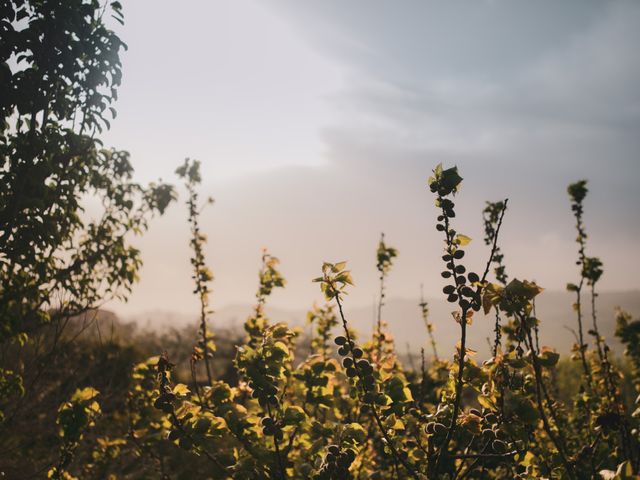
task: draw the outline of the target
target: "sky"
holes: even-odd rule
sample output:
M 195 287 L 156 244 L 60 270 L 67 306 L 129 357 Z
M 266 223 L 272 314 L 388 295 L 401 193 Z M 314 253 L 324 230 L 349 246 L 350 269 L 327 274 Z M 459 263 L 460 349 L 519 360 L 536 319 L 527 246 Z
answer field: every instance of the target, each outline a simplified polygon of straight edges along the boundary
M 468 248 L 468 268 L 482 270 L 489 251 L 482 241 L 482 210 L 485 200 L 510 199 L 501 237 L 508 273 L 557 291 L 577 278 L 575 234 L 566 185 L 582 178 L 590 180 L 585 219 L 589 236 L 587 254 L 605 262 L 602 290 L 640 289 L 640 257 L 636 249 L 640 228 L 640 54 L 640 2 L 587 0 L 546 1 L 492 0 L 476 1 L 278 0 L 205 0 L 176 3 L 163 0 L 128 0 L 124 3 L 125 25 L 116 29 L 129 48 L 123 55 L 124 76 L 112 129 L 103 137 L 105 144 L 130 151 L 138 180 L 179 182 L 173 172 L 185 157 L 200 159 L 203 172 L 202 194 L 217 200 L 202 213 L 203 230 L 208 234 L 207 260 L 215 274 L 213 307 L 253 302 L 262 247 L 279 257 L 288 288 L 273 294 L 272 303 L 280 308 L 304 308 L 322 297 L 311 279 L 319 275 L 322 261 L 348 260 L 356 284 L 347 301 L 354 306 L 371 304 L 376 292 L 375 249 L 381 231 L 400 254 L 387 282 L 389 297 L 416 298 L 422 283 L 428 297 L 440 294 L 442 237 L 434 228 L 437 211 L 425 182 L 436 164 L 457 165 L 464 180 L 457 201 L 456 229 L 475 239 Z M 184 189 L 180 198 L 162 218 L 154 219 L 146 236 L 134 240 L 145 260 L 140 279 L 128 303 L 111 303 L 108 307 L 125 316 L 156 310 L 196 313 L 197 301 L 192 292 Z

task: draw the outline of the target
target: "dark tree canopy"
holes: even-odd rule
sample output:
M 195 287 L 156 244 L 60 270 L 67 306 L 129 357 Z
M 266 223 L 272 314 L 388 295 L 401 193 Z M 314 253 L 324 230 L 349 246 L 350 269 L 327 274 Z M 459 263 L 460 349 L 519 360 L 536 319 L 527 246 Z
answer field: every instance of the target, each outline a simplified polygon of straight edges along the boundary
M 62 315 L 77 314 L 111 297 L 123 295 L 130 289 L 140 263 L 138 251 L 127 242 L 129 235 L 145 229 L 150 215 L 164 210 L 173 195 L 171 187 L 163 185 L 142 186 L 132 181 L 133 170 L 127 152 L 105 149 L 97 136 L 115 115 L 113 105 L 121 79 L 120 53 L 127 47 L 104 22 L 109 15 L 122 23 L 121 5 L 117 2 L 105 3 L 95 0 L 3 1 L 0 10 L 0 75 L 2 90 L 0 101 L 0 272 L 3 281 L 0 293 L 1 337 L 6 338 L 23 333 L 49 319 L 52 309 Z M 99 200 L 102 211 L 92 219 L 82 207 L 82 201 L 89 197 Z

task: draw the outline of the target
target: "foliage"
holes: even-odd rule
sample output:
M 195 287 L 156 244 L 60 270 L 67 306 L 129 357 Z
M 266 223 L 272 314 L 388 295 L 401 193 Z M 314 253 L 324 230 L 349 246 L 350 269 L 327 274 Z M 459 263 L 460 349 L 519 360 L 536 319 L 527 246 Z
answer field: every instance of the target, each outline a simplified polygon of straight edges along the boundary
M 2 286 L 0 292 L 2 358 L 11 359 L 0 368 L 1 440 L 4 452 L 21 452 L 32 466 L 27 475 L 63 479 L 145 478 L 324 479 L 528 479 L 637 478 L 640 467 L 639 409 L 624 400 L 623 379 L 640 386 L 640 326 L 627 313 L 619 312 L 617 334 L 626 346 L 631 372 L 625 379 L 597 325 L 597 285 L 604 272 L 599 258 L 586 256 L 587 236 L 583 217 L 587 181 L 579 181 L 568 188 L 577 231 L 579 282 L 567 286 L 576 296 L 577 331 L 573 370 L 579 372 L 579 387 L 571 392 L 561 383 L 564 365 L 558 353 L 538 342 L 545 321 L 536 315 L 535 300 L 545 291 L 533 281 L 508 276 L 498 240 L 508 200 L 486 204 L 483 215 L 488 256 L 481 269 L 472 269 L 466 253 L 473 240 L 455 229 L 456 196 L 461 193 L 462 179 L 456 167 L 437 166 L 428 181 L 438 214 L 435 228 L 442 237 L 442 292 L 452 309 L 450 321 L 456 323 L 460 337 L 450 360 L 438 355 L 426 300 L 419 303 L 435 359 L 416 371 L 401 363 L 383 314 L 386 283 L 398 253 L 382 235 L 375 253 L 379 284 L 376 326 L 370 338 L 359 337 L 344 312 L 354 281 L 346 262 L 324 262 L 316 280 L 327 304 L 314 305 L 307 318 L 314 332 L 306 346 L 300 330 L 269 318 L 265 307 L 274 290 L 287 286 L 276 257 L 263 250 L 254 309 L 244 323 L 244 339 L 213 338 L 211 300 L 213 276 L 205 257 L 206 238 L 199 221 L 202 209 L 198 189 L 202 180 L 199 161 L 187 160 L 175 171 L 186 185 L 193 287 L 200 309 L 199 323 L 177 342 L 169 337 L 132 336 L 126 328 L 104 341 L 99 304 L 113 297 L 124 298 L 133 285 L 140 262 L 138 251 L 128 243 L 130 235 L 144 231 L 152 214 L 162 213 L 173 198 L 173 188 L 163 184 L 144 187 L 134 182 L 127 153 L 104 149 L 94 135 L 109 125 L 107 115 L 121 78 L 119 53 L 125 46 L 102 20 L 109 13 L 122 22 L 121 4 L 82 0 L 51 2 L 16 0 L 2 4 L 2 100 L 0 220 Z M 492 357 L 480 363 L 468 342 L 469 328 L 485 328 L 481 315 L 495 315 Z M 96 220 L 87 219 L 80 201 L 89 195 L 98 199 L 103 211 Z M 584 287 L 590 287 L 592 347 L 585 341 Z M 50 432 L 32 440 L 24 427 L 37 424 Z M 2 468 L 17 477 L 22 465 L 10 458 Z M 92 331 L 92 340 L 77 340 Z
M 609 360 L 605 339 L 594 335 L 595 350 L 585 352 L 590 368 L 594 391 L 582 389 L 567 396 L 557 385 L 559 354 L 539 344 L 538 335 L 542 322 L 535 314 L 535 300 L 544 290 L 534 282 L 514 278 L 507 282 L 490 283 L 487 278 L 498 249 L 498 235 L 507 203 L 500 202 L 487 242 L 491 250 L 482 275 L 467 270 L 463 262 L 470 238 L 456 231 L 452 222 L 456 215 L 452 194 L 459 193 L 461 180 L 457 170 L 438 167 L 429 183 L 440 212 L 436 229 L 444 235 L 444 295 L 455 308 L 451 315 L 460 327 L 460 339 L 452 362 L 438 359 L 417 373 L 402 366 L 381 321 L 369 341 L 360 342 L 344 313 L 344 301 L 354 282 L 346 262 L 324 263 L 316 281 L 329 304 L 312 308 L 307 319 L 315 328 L 309 350 L 298 362 L 294 354 L 301 335 L 283 323 L 272 323 L 263 309 L 273 288 L 285 286 L 276 258 L 264 252 L 254 311 L 244 324 L 248 337 L 237 349 L 234 365 L 238 375 L 236 382 L 192 378 L 191 387 L 171 378 L 174 366 L 165 354 L 142 365 L 148 387 L 135 390 L 145 399 L 138 403 L 136 419 L 156 418 L 155 442 L 166 439 L 182 450 L 205 460 L 214 478 L 315 478 L 320 479 L 375 478 L 627 478 L 637 467 L 636 419 L 627 412 L 619 383 L 620 373 Z M 496 337 L 493 357 L 480 364 L 474 361 L 474 352 L 466 343 L 466 333 L 478 312 L 499 314 L 506 322 L 507 343 Z M 382 291 L 397 251 L 381 239 L 376 256 Z M 633 346 L 633 324 L 622 315 L 618 334 Z M 154 369 L 160 382 L 149 388 Z M 422 311 L 428 326 L 428 307 L 423 300 Z M 380 319 L 384 303 L 380 295 L 378 310 Z M 151 402 L 156 412 L 146 410 Z M 333 353 L 330 338 L 337 348 Z
M 58 418 L 57 422 L 60 428 L 59 436 L 61 437 L 62 445 L 60 451 L 60 457 L 58 465 L 49 470 L 47 477 L 56 480 L 71 480 L 76 478 L 69 474 L 66 469 L 73 458 L 73 452 L 82 438 L 85 429 L 91 426 L 95 425 L 95 419 L 100 413 L 100 407 L 98 403 L 95 399 L 98 396 L 99 392 L 91 387 L 87 387 L 81 390 L 79 388 L 72 396 L 70 400 L 62 404 L 59 409 Z
M 122 22 L 121 6 L 118 1 L 104 3 L 93 0 L 46 1 L 10 0 L 0 5 L 0 74 L 2 89 L 0 96 L 0 292 L 0 342 L 3 358 L 9 359 L 0 369 L 0 411 L 5 422 L 14 422 L 24 403 L 39 397 L 42 381 L 50 372 L 51 359 L 60 353 L 60 341 L 70 318 L 91 312 L 111 298 L 126 299 L 136 279 L 141 262 L 139 251 L 130 244 L 131 237 L 146 231 L 150 217 L 164 211 L 173 198 L 173 188 L 161 183 L 143 186 L 133 181 L 133 169 L 127 152 L 104 148 L 96 135 L 109 126 L 109 119 L 115 116 L 113 105 L 121 79 L 120 52 L 127 47 L 106 25 L 105 15 Z M 16 353 L 22 351 L 36 352 L 32 363 L 26 365 Z M 55 333 L 42 344 L 41 331 L 54 324 Z M 87 198 L 95 205 L 90 214 L 85 208 Z M 26 375 L 32 380 L 28 383 L 23 380 Z

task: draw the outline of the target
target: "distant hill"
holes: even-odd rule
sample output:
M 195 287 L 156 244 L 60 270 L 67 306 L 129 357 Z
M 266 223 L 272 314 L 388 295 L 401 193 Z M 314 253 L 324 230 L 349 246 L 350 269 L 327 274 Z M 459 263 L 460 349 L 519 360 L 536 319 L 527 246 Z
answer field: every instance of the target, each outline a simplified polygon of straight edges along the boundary
M 574 296 L 568 292 L 546 291 L 537 298 L 537 314 L 541 321 L 541 344 L 553 347 L 563 354 L 568 353 L 574 341 L 573 333 L 565 327 L 577 329 L 576 318 L 572 308 Z M 388 299 L 384 311 L 384 319 L 388 322 L 400 353 L 405 353 L 408 347 L 414 353 L 418 353 L 420 348 L 426 345 L 427 333 L 422 321 L 417 299 Z M 640 317 L 640 290 L 622 292 L 604 292 L 599 295 L 597 305 L 599 328 L 614 351 L 621 354 L 622 348 L 613 335 L 615 328 L 614 309 L 619 306 L 628 311 L 635 317 Z M 431 320 L 435 327 L 435 334 L 441 355 L 452 355 L 458 338 L 458 326 L 451 316 L 452 306 L 443 299 L 428 299 Z M 141 326 L 155 329 L 178 328 L 197 321 L 195 317 L 163 311 L 157 311 L 126 318 L 127 321 L 134 321 Z M 487 337 L 492 338 L 494 321 L 493 315 L 485 316 L 479 312 L 469 330 L 468 345 L 477 351 L 481 358 L 488 353 Z M 251 305 L 233 305 L 216 310 L 212 322 L 222 327 L 241 329 L 243 321 L 251 312 Z M 373 324 L 372 306 L 364 307 L 347 308 L 345 313 L 353 326 L 363 336 L 370 334 Z M 267 312 L 273 321 L 284 321 L 294 325 L 304 325 L 307 311 L 267 307 Z M 591 324 L 591 313 L 589 301 L 586 297 L 584 309 L 585 335 Z

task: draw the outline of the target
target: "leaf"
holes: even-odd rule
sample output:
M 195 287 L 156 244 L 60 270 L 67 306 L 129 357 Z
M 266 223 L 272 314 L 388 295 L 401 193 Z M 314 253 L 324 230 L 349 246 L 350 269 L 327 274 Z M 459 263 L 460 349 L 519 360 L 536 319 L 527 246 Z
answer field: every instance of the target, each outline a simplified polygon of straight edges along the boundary
M 498 285 L 490 283 L 484 287 L 483 292 L 482 300 L 483 310 L 485 314 L 488 314 L 492 307 L 497 305 L 500 301 L 503 288 Z
M 304 411 L 301 407 L 295 406 L 291 406 L 286 408 L 283 419 L 286 425 L 296 425 L 303 421 L 307 417 Z
M 458 171 L 456 166 L 447 169 L 442 171 L 440 177 L 440 185 L 448 192 L 456 192 L 460 183 L 464 180 L 459 176 Z
M 525 423 L 533 425 L 539 420 L 539 413 L 532 401 L 516 394 L 511 394 L 506 397 L 505 406 L 517 416 Z
M 176 384 L 172 390 L 173 393 L 177 396 L 185 396 L 189 394 L 190 392 L 189 388 L 184 384 L 180 383 Z
M 542 347 L 541 352 L 538 358 L 539 362 L 542 366 L 548 367 L 552 367 L 556 365 L 559 361 L 560 355 L 554 351 L 549 347 Z
M 576 292 L 578 291 L 578 286 L 572 283 L 567 283 L 566 288 L 567 291 L 571 291 Z
M 616 478 L 619 478 L 621 480 L 630 480 L 638 478 L 634 475 L 632 466 L 630 461 L 625 461 L 618 465 L 616 472 Z
M 460 246 L 464 246 L 468 245 L 471 241 L 472 239 L 469 237 L 465 235 L 461 234 L 457 234 L 455 238 L 455 243 Z
M 339 274 L 335 277 L 336 282 L 340 282 L 345 283 L 351 285 L 353 285 L 353 280 L 351 275 L 349 271 L 344 271 Z
M 490 410 L 495 410 L 496 406 L 495 402 L 489 397 L 484 395 L 479 395 L 477 399 L 479 404 L 483 407 Z
M 290 351 L 288 347 L 283 342 L 277 341 L 271 348 L 271 353 L 273 357 L 278 358 L 285 358 L 289 356 L 290 355 Z
M 72 395 L 71 400 L 73 402 L 83 403 L 93 399 L 100 394 L 98 391 L 92 387 L 87 387 L 83 389 L 79 389 Z
M 346 261 L 343 261 L 336 263 L 334 266 L 337 271 L 342 271 L 346 267 L 347 263 Z
M 349 423 L 345 428 L 343 435 L 344 438 L 354 441 L 357 443 L 363 443 L 367 436 L 367 432 L 360 424 L 356 423 Z

